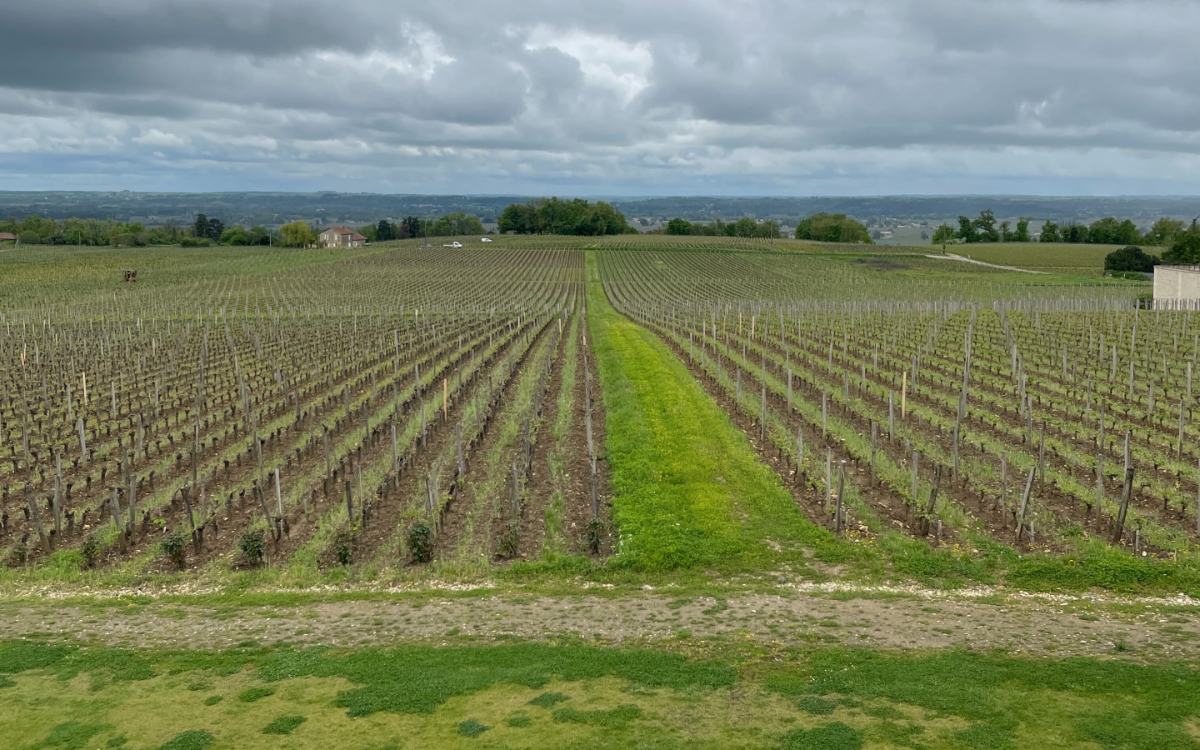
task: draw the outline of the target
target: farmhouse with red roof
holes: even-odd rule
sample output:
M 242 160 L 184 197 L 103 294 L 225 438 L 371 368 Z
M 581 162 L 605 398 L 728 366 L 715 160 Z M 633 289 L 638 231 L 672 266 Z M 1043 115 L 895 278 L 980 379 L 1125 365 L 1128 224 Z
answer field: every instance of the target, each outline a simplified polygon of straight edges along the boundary
M 327 229 L 319 233 L 317 245 L 326 248 L 351 248 L 364 246 L 367 241 L 366 237 L 344 226 L 340 226 Z

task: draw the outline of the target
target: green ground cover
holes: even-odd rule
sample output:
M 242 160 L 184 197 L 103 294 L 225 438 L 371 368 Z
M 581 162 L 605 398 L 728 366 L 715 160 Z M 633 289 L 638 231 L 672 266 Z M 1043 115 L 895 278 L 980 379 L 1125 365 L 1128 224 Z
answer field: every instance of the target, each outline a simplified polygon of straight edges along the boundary
M 589 259 L 589 317 L 607 417 L 607 457 L 612 470 L 613 518 L 621 536 L 612 565 L 650 571 L 695 567 L 748 570 L 772 562 L 802 563 L 801 547 L 815 548 L 823 559 L 840 561 L 856 556 L 853 546 L 806 520 L 772 471 L 761 463 L 746 439 L 657 336 L 616 312 L 605 298 L 597 279 L 594 259 Z
M 1124 748 L 1130 750 L 1198 748 L 1200 673 L 1183 665 L 1144 666 L 1092 659 L 1034 660 L 957 651 L 901 655 L 846 648 L 775 651 L 711 644 L 702 659 L 661 651 L 590 647 L 579 643 L 448 646 L 407 645 L 389 649 L 237 649 L 221 652 L 159 652 L 8 642 L 0 646 L 0 715 L 7 747 L 17 750 L 108 748 L 150 749 L 303 748 L 731 748 Z

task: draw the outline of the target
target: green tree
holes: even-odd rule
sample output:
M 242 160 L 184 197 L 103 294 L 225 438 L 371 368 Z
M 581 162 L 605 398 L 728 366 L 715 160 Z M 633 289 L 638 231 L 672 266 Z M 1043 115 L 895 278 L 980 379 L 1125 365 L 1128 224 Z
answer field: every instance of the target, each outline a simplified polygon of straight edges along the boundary
M 172 244 L 177 243 L 182 235 L 182 233 L 178 226 L 173 221 L 167 221 L 158 227 L 159 235 L 163 242 Z
M 280 237 L 284 244 L 288 246 L 304 246 L 314 242 L 315 236 L 310 226 L 304 220 L 297 220 L 285 224 L 280 227 L 279 232 Z
M 1200 232 L 1194 219 L 1191 227 L 1186 231 L 1176 234 L 1170 248 L 1162 254 L 1162 262 L 1174 264 L 1200 264 Z
M 732 225 L 733 227 L 734 236 L 739 237 L 756 237 L 758 232 L 758 225 L 754 220 L 748 217 L 742 217 Z
M 246 246 L 250 244 L 250 234 L 242 225 L 235 225 L 222 232 L 219 238 L 219 244 L 231 246 Z
M 992 243 L 1000 241 L 1000 233 L 996 227 L 996 221 L 992 210 L 987 209 L 980 212 L 980 215 L 972 224 L 975 242 L 987 242 Z
M 501 214 L 498 224 L 501 232 L 530 233 L 545 233 L 569 235 L 599 235 L 637 232 L 634 228 L 629 226 L 624 216 L 610 204 L 605 202 L 590 203 L 584 199 L 562 200 L 556 197 L 548 199 L 536 199 L 523 204 L 509 204 Z
M 268 245 L 272 244 L 272 237 L 271 233 L 266 227 L 260 226 L 254 226 L 249 229 L 250 244 L 258 246 L 261 245 Z
M 208 238 L 217 242 L 225 229 L 223 222 L 219 219 L 213 218 L 208 220 Z
M 958 217 L 959 229 L 956 236 L 965 243 L 974 243 L 976 240 L 976 226 L 968 216 L 961 215 Z
M 35 231 L 29 230 L 22 230 L 17 236 L 19 245 L 36 245 L 41 243 L 41 238 Z
M 588 207 L 586 217 L 581 223 L 578 233 L 594 236 L 612 235 L 632 232 L 636 233 L 636 229 L 629 226 L 624 216 L 609 203 L 598 201 Z
M 1000 221 L 999 228 L 999 237 L 1001 242 L 1012 242 L 1013 234 L 1010 230 L 1010 223 L 1008 220 Z
M 1025 218 L 1020 218 L 1017 223 L 1017 228 L 1012 239 L 1015 242 L 1030 242 L 1029 227 L 1029 219 Z
M 848 217 L 844 214 L 832 214 L 820 212 L 808 217 L 798 223 L 795 234 L 796 239 L 828 242 L 873 244 L 865 225 Z
M 1127 246 L 1121 249 L 1108 254 L 1105 258 L 1104 267 L 1106 271 L 1124 271 L 1147 272 L 1153 271 L 1153 267 L 1161 262 L 1158 258 L 1147 254 L 1138 246 Z
M 773 239 L 781 237 L 779 224 L 772 220 L 764 220 L 758 227 L 758 232 L 757 236 L 764 238 Z
M 1072 224 L 1060 229 L 1061 241 L 1065 243 L 1084 243 L 1088 242 L 1090 234 L 1089 229 L 1085 226 Z
M 77 245 L 92 244 L 84 241 L 88 238 L 87 224 L 84 221 L 73 218 L 67 220 L 65 224 L 63 236 L 66 244 Z
M 1177 235 L 1184 230 L 1184 221 L 1164 217 L 1157 220 L 1147 232 L 1144 239 L 1147 244 L 1161 246 L 1169 246 Z
M 1127 219 L 1120 221 L 1113 217 L 1106 217 L 1091 224 L 1088 231 L 1086 242 L 1097 244 L 1121 244 L 1129 246 L 1140 241 L 1140 236 L 1135 226 L 1131 220 Z
M 473 215 L 468 215 L 463 212 L 456 212 L 442 216 L 435 221 L 430 229 L 430 234 L 441 237 L 475 234 L 483 235 L 485 231 L 478 217 Z
M 1054 221 L 1047 220 L 1043 226 L 1040 235 L 1040 242 L 1047 243 L 1055 243 L 1060 242 L 1060 238 L 1058 225 Z
M 957 238 L 957 234 L 954 228 L 947 224 L 942 223 L 935 231 L 931 239 L 931 244 L 946 244 L 952 242 Z
M 689 235 L 693 233 L 693 226 L 690 222 L 678 217 L 670 220 L 667 224 L 664 230 L 664 234 L 671 235 Z
M 498 230 L 502 233 L 512 232 L 518 234 L 530 234 L 539 233 L 537 204 L 531 201 L 524 204 L 511 204 L 506 207 L 499 217 Z

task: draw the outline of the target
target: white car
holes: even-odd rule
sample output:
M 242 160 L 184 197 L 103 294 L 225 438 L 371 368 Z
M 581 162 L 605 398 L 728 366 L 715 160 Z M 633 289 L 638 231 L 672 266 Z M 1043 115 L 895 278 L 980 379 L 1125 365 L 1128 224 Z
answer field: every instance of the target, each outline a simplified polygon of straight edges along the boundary
M 487 237 L 483 237 L 482 239 L 481 237 L 481 242 L 487 243 L 491 243 L 492 241 L 493 240 Z
M 460 242 L 455 241 L 453 242 L 444 244 L 443 247 L 448 248 L 462 248 L 463 246 Z

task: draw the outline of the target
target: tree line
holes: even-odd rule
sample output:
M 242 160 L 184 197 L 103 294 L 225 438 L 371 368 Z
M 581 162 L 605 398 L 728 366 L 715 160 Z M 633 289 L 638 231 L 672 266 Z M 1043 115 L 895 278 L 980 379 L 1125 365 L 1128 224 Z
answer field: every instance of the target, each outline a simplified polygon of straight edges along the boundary
M 1045 220 L 1036 241 L 1044 243 L 1072 243 L 1169 246 L 1185 229 L 1184 221 L 1164 217 L 1157 220 L 1147 232 L 1141 233 L 1132 220 L 1106 217 L 1087 225 L 1072 224 L 1060 227 L 1055 221 Z M 959 215 L 957 228 L 944 223 L 935 230 L 931 240 L 932 244 L 1016 242 L 1035 242 L 1030 230 L 1030 218 L 1019 218 L 1014 228 L 1009 220 L 997 221 L 992 210 L 982 210 L 976 219 Z
M 139 222 L 123 222 L 112 220 L 70 218 L 63 220 L 56 220 L 28 214 L 19 220 L 11 217 L 0 221 L 0 233 L 10 233 L 16 235 L 20 244 L 43 244 L 105 246 L 141 246 L 157 244 L 177 244 L 188 231 L 169 222 L 158 227 L 150 228 Z
M 727 223 L 718 219 L 710 223 L 693 223 L 678 217 L 670 220 L 662 230 L 662 234 L 673 235 L 716 236 L 756 238 L 778 238 L 781 236 L 779 224 L 769 219 L 760 223 L 746 216 L 734 222 Z
M 291 221 L 274 230 L 263 226 L 225 225 L 221 219 L 200 213 L 191 226 L 180 226 L 170 221 L 156 227 L 148 227 L 140 222 L 73 218 L 58 220 L 32 215 L 0 221 L 0 233 L 12 233 L 20 244 L 137 247 L 153 245 L 180 245 L 184 247 L 273 245 L 301 247 L 314 243 L 321 228 L 302 220 Z M 425 219 L 409 216 L 395 223 L 385 219 L 357 228 L 369 241 L 383 241 L 422 237 L 438 237 L 485 234 L 485 230 L 479 217 L 461 212 L 455 212 L 433 219 Z
M 636 229 L 628 225 L 623 214 L 608 203 L 601 201 L 592 203 L 583 199 L 562 200 L 556 197 L 535 199 L 522 204 L 514 203 L 508 205 L 499 217 L 498 228 L 501 233 L 512 232 L 519 234 L 552 234 L 586 236 L 595 236 L 637 233 Z
M 719 236 L 757 238 L 779 238 L 781 234 L 779 224 L 773 220 L 757 221 L 746 216 L 734 222 L 726 223 L 718 219 L 710 223 L 695 223 L 676 217 L 668 222 L 662 233 L 671 235 Z M 840 243 L 851 243 L 874 244 L 864 224 L 841 214 L 818 212 L 799 222 L 794 235 L 796 239 Z
M 434 219 L 424 219 L 414 216 L 408 216 L 397 222 L 390 222 L 386 219 L 381 219 L 378 223 L 365 225 L 356 230 L 370 241 L 385 241 L 424 237 L 442 237 L 485 234 L 486 231 L 479 217 L 461 212 L 453 212 Z
M 1169 248 L 1162 253 L 1161 259 L 1146 253 L 1138 246 L 1128 246 L 1107 255 L 1105 259 L 1105 270 L 1116 272 L 1152 272 L 1154 267 L 1161 263 L 1179 265 L 1193 265 L 1200 264 L 1200 227 L 1194 219 L 1190 226 L 1185 230 L 1181 228 L 1173 235 Z

